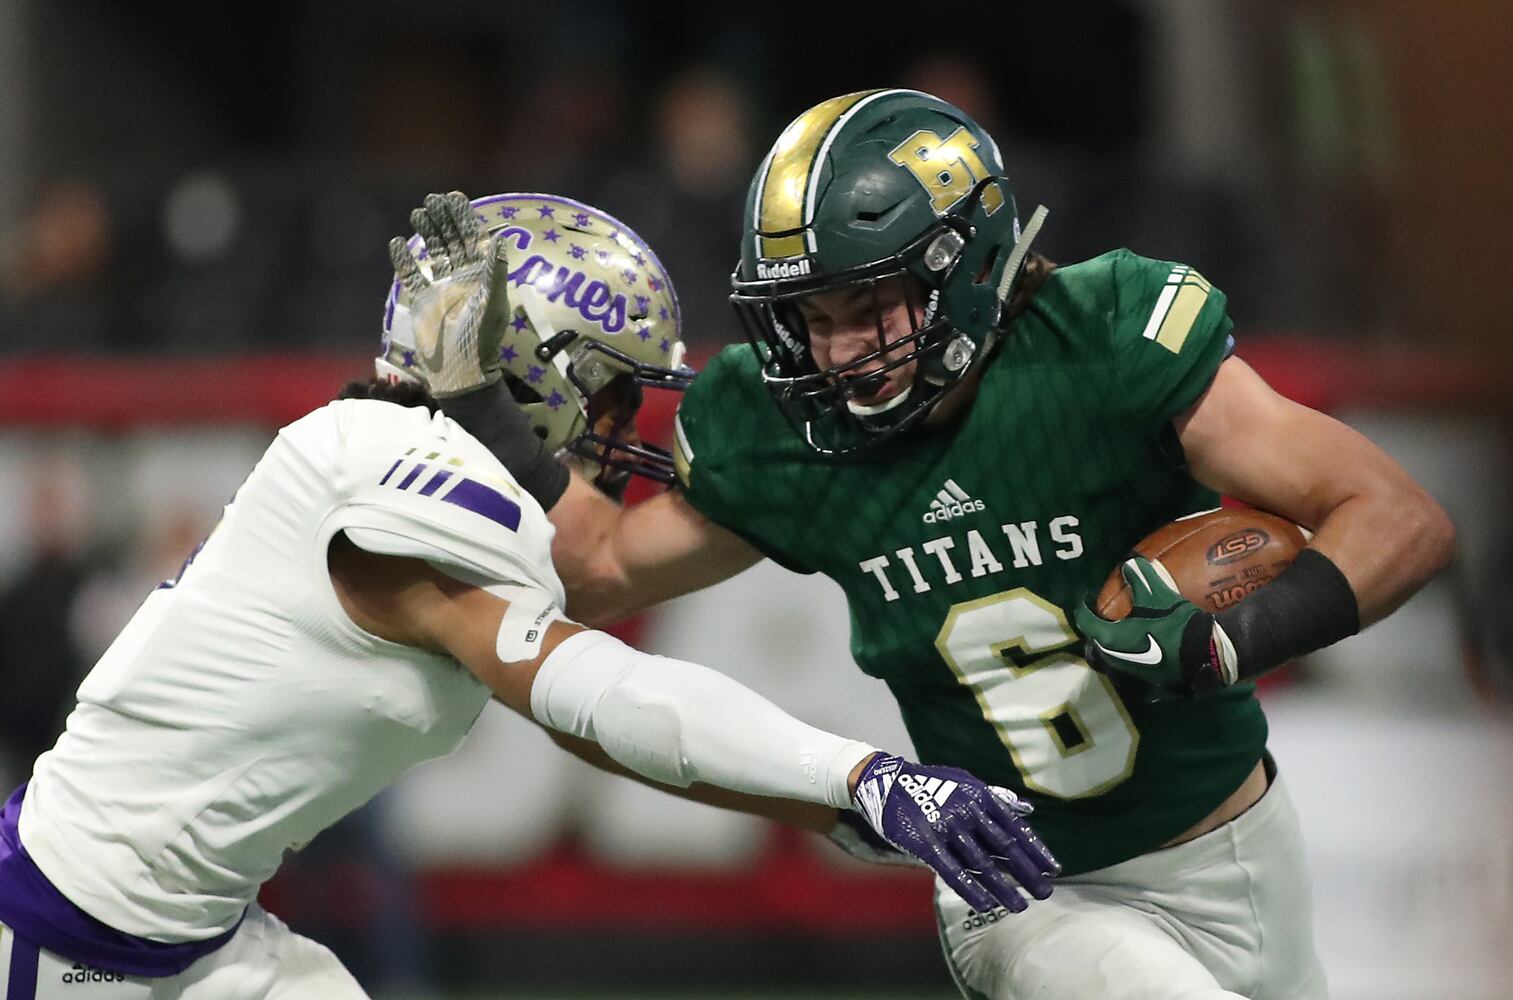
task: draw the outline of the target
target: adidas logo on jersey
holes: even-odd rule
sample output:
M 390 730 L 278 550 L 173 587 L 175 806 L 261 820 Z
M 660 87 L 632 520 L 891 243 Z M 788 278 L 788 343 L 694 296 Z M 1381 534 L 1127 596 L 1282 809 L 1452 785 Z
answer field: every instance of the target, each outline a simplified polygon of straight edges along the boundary
M 927 821 L 933 825 L 940 820 L 939 807 L 944 806 L 951 795 L 958 788 L 958 782 L 937 777 L 928 778 L 922 782 L 909 773 L 903 773 L 898 779 L 901 786 L 920 808 Z
M 984 501 L 972 499 L 953 479 L 947 479 L 943 487 L 932 501 L 922 520 L 927 524 L 943 522 L 985 510 Z

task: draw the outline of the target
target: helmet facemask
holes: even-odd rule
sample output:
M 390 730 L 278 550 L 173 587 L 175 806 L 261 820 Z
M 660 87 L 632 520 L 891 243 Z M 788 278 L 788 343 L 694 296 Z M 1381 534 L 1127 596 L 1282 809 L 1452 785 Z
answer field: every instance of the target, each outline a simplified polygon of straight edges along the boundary
M 583 401 L 585 423 L 583 431 L 565 445 L 561 451 L 603 492 L 616 499 L 623 495 L 631 475 L 639 475 L 665 485 L 675 481 L 674 458 L 669 450 L 640 440 L 635 421 L 647 387 L 683 392 L 692 381 L 693 371 L 686 367 L 663 367 L 642 363 L 595 340 L 586 340 L 568 364 L 566 378 Z
M 991 340 L 980 343 L 956 329 L 942 303 L 943 292 L 956 281 L 987 282 L 1001 248 L 989 248 L 987 254 L 970 252 L 974 229 L 968 221 L 988 185 L 1002 178 L 985 178 L 959 206 L 894 255 L 847 270 L 797 279 L 747 282 L 734 275 L 732 300 L 746 335 L 761 359 L 763 381 L 787 418 L 811 449 L 831 456 L 863 452 L 922 423 L 947 394 L 991 349 Z M 821 369 L 815 359 L 800 303 L 810 296 L 865 288 L 877 337 L 877 347 L 859 357 Z M 874 393 L 879 379 L 909 364 L 916 365 L 912 380 L 896 395 L 872 406 L 858 401 Z M 883 303 L 890 281 L 902 285 L 900 314 L 907 317 L 907 331 L 887 331 Z M 960 271 L 973 268 L 970 278 Z

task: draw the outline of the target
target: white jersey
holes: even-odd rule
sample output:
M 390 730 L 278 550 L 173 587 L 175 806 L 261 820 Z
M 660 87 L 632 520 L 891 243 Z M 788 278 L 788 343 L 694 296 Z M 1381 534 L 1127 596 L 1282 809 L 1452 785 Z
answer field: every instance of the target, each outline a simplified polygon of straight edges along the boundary
M 60 742 L 37 761 L 20 818 L 20 839 L 42 872 L 74 904 L 118 931 L 163 942 L 201 941 L 231 928 L 282 859 L 417 764 L 456 750 L 487 702 L 489 690 L 456 661 L 373 637 L 349 621 L 333 589 L 327 569 L 327 545 L 339 529 L 368 551 L 422 557 L 473 583 L 524 586 L 561 605 L 563 591 L 550 562 L 552 528 L 543 512 L 482 445 L 446 417 L 378 401 L 349 400 L 332 403 L 283 429 L 228 506 L 220 523 L 175 582 L 153 592 L 85 680 Z

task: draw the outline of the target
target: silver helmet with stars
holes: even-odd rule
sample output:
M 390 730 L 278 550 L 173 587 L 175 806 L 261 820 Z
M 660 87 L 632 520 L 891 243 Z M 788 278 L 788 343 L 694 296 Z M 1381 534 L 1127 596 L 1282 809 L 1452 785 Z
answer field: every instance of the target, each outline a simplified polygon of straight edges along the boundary
M 499 358 L 510 387 L 540 438 L 602 487 L 633 472 L 667 483 L 673 479 L 671 455 L 625 434 L 644 386 L 682 390 L 694 373 L 684 365 L 678 301 L 668 273 L 648 245 L 629 227 L 596 208 L 554 194 L 506 193 L 474 199 L 470 204 L 502 252 L 501 266 L 507 268 L 510 317 L 503 332 Z M 382 370 L 400 378 L 415 365 L 414 333 L 400 299 L 400 283 L 392 284 L 384 307 Z M 409 242 L 419 250 L 419 236 Z

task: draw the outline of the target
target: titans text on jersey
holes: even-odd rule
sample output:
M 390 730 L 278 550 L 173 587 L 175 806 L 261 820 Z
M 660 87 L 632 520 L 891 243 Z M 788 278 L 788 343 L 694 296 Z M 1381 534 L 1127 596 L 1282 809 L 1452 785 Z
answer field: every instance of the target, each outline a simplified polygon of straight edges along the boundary
M 944 535 L 922 542 L 918 548 L 907 546 L 894 551 L 891 555 L 897 566 L 890 560 L 890 554 L 880 554 L 859 562 L 860 571 L 872 575 L 880 587 L 885 601 L 896 601 L 902 596 L 898 587 L 915 594 L 929 593 L 935 585 L 951 586 L 968 578 L 975 579 L 1003 572 L 1006 565 L 1016 569 L 1044 565 L 1040 538 L 1049 538 L 1048 556 L 1065 561 L 1081 558 L 1085 549 L 1076 530 L 1081 521 L 1075 515 L 1063 515 L 1050 519 L 1043 532 L 1037 521 L 1012 522 L 998 525 L 1000 542 L 989 544 L 996 531 L 989 529 L 987 537 L 976 528 L 966 529 L 964 535 Z M 982 510 L 983 501 L 975 501 L 975 510 Z M 896 587 L 894 572 L 903 574 Z M 934 558 L 924 560 L 925 569 L 921 568 L 921 555 Z

